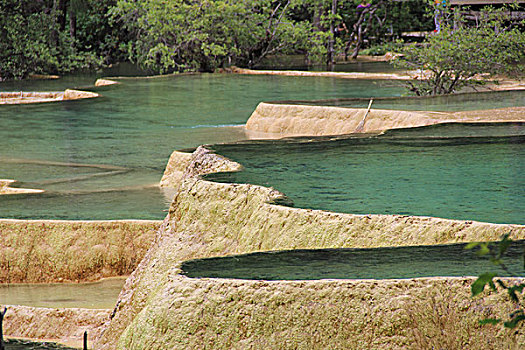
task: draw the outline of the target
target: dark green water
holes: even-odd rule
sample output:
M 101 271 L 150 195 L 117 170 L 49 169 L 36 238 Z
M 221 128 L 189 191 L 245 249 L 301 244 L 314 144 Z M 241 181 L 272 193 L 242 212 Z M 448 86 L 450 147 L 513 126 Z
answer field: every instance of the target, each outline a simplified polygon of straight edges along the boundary
M 0 305 L 20 305 L 36 307 L 53 308 L 78 308 L 101 309 L 110 309 L 114 307 L 118 296 L 126 279 L 124 278 L 110 278 L 98 282 L 88 283 L 65 283 L 43 284 L 0 284 Z
M 492 271 L 503 277 L 509 275 L 490 263 L 487 257 L 479 257 L 471 250 L 465 250 L 463 244 L 385 248 L 361 249 L 333 249 L 297 250 L 256 253 L 218 258 L 197 259 L 184 262 L 181 267 L 185 275 L 194 278 L 226 278 L 268 280 L 306 280 L 329 279 L 389 279 L 446 276 L 476 276 L 482 273 Z M 524 241 L 517 241 L 512 244 L 505 257 L 507 266 L 515 277 L 524 276 L 523 267 L 523 255 Z
M 5 349 L 8 350 L 71 350 L 76 349 L 49 342 L 35 342 L 23 340 L 17 340 L 11 339 L 13 340 L 7 340 L 5 344 Z
M 372 108 L 402 110 L 455 111 L 478 110 L 488 109 L 512 107 L 525 105 L 525 91 L 503 91 L 499 92 L 466 93 L 428 97 L 417 97 L 409 96 L 392 98 L 388 97 L 382 98 L 375 98 L 373 104 Z M 369 98 L 345 98 L 341 99 L 335 98 L 330 99 L 302 100 L 295 100 L 279 101 L 284 103 L 311 105 L 326 106 L 332 106 L 356 108 L 366 108 L 369 103 Z
M 197 146 L 204 143 L 230 142 L 245 139 L 244 131 L 233 126 L 244 124 L 260 101 L 282 99 L 306 99 L 339 97 L 398 96 L 403 92 L 398 83 L 380 81 L 354 81 L 326 78 L 304 79 L 293 77 L 219 75 L 205 74 L 152 79 L 125 79 L 121 85 L 92 89 L 102 94 L 102 98 L 97 99 L 33 105 L 0 106 L 0 177 L 20 180 L 20 187 L 45 189 L 47 193 L 19 196 L 0 196 L 0 218 L 63 219 L 162 219 L 171 197 L 152 185 L 158 184 L 170 154 L 177 149 Z M 96 76 L 79 76 L 62 80 L 15 83 L 0 83 L 0 91 L 19 90 L 59 90 L 67 87 L 93 84 Z
M 329 68 L 325 65 L 306 65 L 303 55 L 287 55 L 268 58 L 262 61 L 256 68 L 258 70 L 295 70 L 318 71 L 325 71 Z M 396 68 L 388 62 L 359 62 L 350 59 L 349 61 L 343 62 L 339 62 L 331 68 L 331 71 L 340 72 L 355 72 L 378 73 L 402 72 L 403 70 Z
M 363 214 L 394 214 L 428 216 L 499 223 L 525 224 L 525 124 L 506 124 L 498 126 L 455 124 L 449 125 L 393 132 L 377 137 L 317 142 L 307 142 L 315 139 L 303 139 L 304 143 L 282 141 L 260 142 L 256 144 L 218 145 L 212 147 L 215 151 L 244 165 L 245 169 L 240 172 L 207 175 L 207 179 L 223 182 L 248 183 L 274 187 L 289 196 L 296 207 L 330 210 L 336 212 Z

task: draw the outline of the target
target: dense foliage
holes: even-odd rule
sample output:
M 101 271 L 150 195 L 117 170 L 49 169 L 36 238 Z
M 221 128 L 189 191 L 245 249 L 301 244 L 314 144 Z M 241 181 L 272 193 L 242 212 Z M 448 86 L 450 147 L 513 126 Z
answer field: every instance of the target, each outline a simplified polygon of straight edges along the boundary
M 422 45 L 413 44 L 404 50 L 405 58 L 397 64 L 405 68 L 421 70 L 422 74 L 420 78 L 409 83 L 410 89 L 418 95 L 450 94 L 466 86 L 474 86 L 497 74 L 516 75 L 523 71 L 523 67 L 520 63 L 525 60 L 525 33 L 516 26 L 509 26 L 504 13 L 485 9 L 477 23 L 465 23 L 465 19 L 456 13 L 453 17 L 454 22 L 443 24 L 441 31 L 427 38 L 426 42 Z
M 293 20 L 290 15 L 292 7 L 301 6 L 298 2 L 287 1 L 251 0 L 242 1 L 228 0 L 205 0 L 192 2 L 181 0 L 164 1 L 160 0 L 148 0 L 137 2 L 129 0 L 119 0 L 112 13 L 114 17 L 120 20 L 137 40 L 128 42 L 128 51 L 130 59 L 159 72 L 192 70 L 209 71 L 228 64 L 235 64 L 245 66 L 252 66 L 268 55 L 279 53 L 288 53 L 309 49 L 314 50 L 323 44 L 323 34 L 313 31 L 311 23 L 306 20 Z
M 347 46 L 356 45 L 348 31 L 335 37 L 334 28 L 343 23 L 352 31 L 361 14 L 355 8 L 362 1 L 354 0 L 148 0 L 141 1 L 129 0 L 0 0 L 0 79 L 24 78 L 33 73 L 63 73 L 82 68 L 92 68 L 117 61 L 130 60 L 159 73 L 177 71 L 209 71 L 232 64 L 249 67 L 255 66 L 265 57 L 278 54 L 303 53 L 307 61 L 325 62 L 327 55 L 333 57 Z M 427 0 L 411 0 L 412 6 L 405 2 L 393 2 L 381 0 L 370 0 L 380 6 L 374 14 L 363 18 L 362 24 L 366 25 L 366 43 L 381 43 L 386 39 L 395 37 L 402 30 L 409 30 L 419 27 L 424 20 L 420 4 Z
M 39 1 L 21 0 L 0 0 L 0 79 L 23 78 L 32 73 L 61 73 L 84 68 L 91 68 L 100 66 L 103 62 L 107 63 L 118 59 L 118 42 L 122 39 L 119 30 L 110 24 L 107 12 L 113 2 L 109 0 L 89 0 L 85 1 L 77 0 L 43 0 Z
M 427 31 L 433 29 L 433 1 L 427 0 L 395 1 L 369 0 L 370 6 L 364 10 L 356 8 L 361 0 L 131 0 L 0 0 L 0 79 L 24 78 L 33 73 L 42 74 L 64 73 L 84 68 L 93 68 L 114 62 L 129 60 L 158 73 L 190 71 L 213 71 L 218 68 L 233 65 L 253 67 L 269 56 L 280 54 L 304 54 L 308 62 L 332 62 L 338 54 L 357 56 L 362 48 L 369 47 L 368 53 L 382 54 L 386 51 L 399 49 L 405 44 L 396 41 L 404 31 Z M 425 78 L 412 82 L 411 89 L 418 95 L 450 93 L 474 82 L 480 73 L 511 73 L 523 57 L 524 33 L 515 28 L 506 27 L 504 20 L 490 15 L 473 25 L 462 25 L 461 19 L 455 18 L 454 26 L 445 24 L 439 34 L 430 36 L 424 45 L 412 45 L 405 53 L 406 58 L 401 65 L 430 73 Z

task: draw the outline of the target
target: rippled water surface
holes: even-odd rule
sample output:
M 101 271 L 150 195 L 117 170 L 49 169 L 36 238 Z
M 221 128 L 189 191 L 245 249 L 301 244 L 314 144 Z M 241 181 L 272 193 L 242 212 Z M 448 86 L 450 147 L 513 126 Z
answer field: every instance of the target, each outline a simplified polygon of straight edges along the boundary
M 480 257 L 475 254 L 475 250 L 465 250 L 463 244 L 452 245 L 383 248 L 363 249 L 333 249 L 297 250 L 256 253 L 218 258 L 198 259 L 185 262 L 181 268 L 186 276 L 196 278 L 229 278 L 267 280 L 305 280 L 328 279 L 384 279 L 444 276 L 475 276 L 492 270 L 500 276 L 509 276 L 505 272 L 492 265 L 487 257 Z M 508 270 L 517 272 L 513 276 L 523 276 L 523 241 L 517 241 L 510 247 L 506 256 Z

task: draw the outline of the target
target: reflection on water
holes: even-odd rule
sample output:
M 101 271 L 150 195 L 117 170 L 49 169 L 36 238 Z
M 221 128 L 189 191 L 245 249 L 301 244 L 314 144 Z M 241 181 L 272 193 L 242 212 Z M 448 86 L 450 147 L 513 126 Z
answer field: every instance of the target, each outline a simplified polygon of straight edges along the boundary
M 126 278 L 112 278 L 110 279 L 105 279 L 99 282 L 90 283 L 36 284 L 18 284 L 0 285 L 0 305 L 20 305 L 37 307 L 58 308 L 79 308 L 102 309 L 110 309 L 114 307 L 118 296 Z
M 275 141 L 213 146 L 215 151 L 244 165 L 244 170 L 240 172 L 206 175 L 207 179 L 223 182 L 248 183 L 271 186 L 283 192 L 292 199 L 296 207 L 328 210 L 338 212 L 362 214 L 394 214 L 427 216 L 501 223 L 525 224 L 525 124 L 503 124 L 498 126 L 454 124 L 421 129 L 394 131 L 378 137 L 341 139 L 328 142 L 298 142 Z M 501 135 L 497 137 L 482 136 L 487 134 Z
M 316 71 L 352 72 L 375 73 L 382 73 L 403 72 L 404 70 L 395 67 L 388 62 L 374 61 L 370 62 L 366 62 L 351 60 L 344 62 L 339 62 L 331 67 L 327 67 L 327 65 L 308 65 L 305 61 L 304 55 L 288 55 L 286 56 L 277 56 L 264 59 L 260 64 L 256 66 L 256 70 L 293 70 Z
M 226 278 L 274 280 L 355 279 L 388 279 L 445 276 L 475 276 L 492 270 L 502 276 L 509 276 L 490 263 L 488 257 L 479 257 L 473 251 L 464 249 L 464 244 L 448 245 L 361 249 L 333 249 L 297 250 L 257 253 L 216 258 L 198 259 L 185 262 L 182 266 L 183 274 L 193 278 Z M 523 255 L 524 241 L 517 241 L 512 244 L 505 259 L 507 267 L 518 276 L 525 276 L 523 269 Z

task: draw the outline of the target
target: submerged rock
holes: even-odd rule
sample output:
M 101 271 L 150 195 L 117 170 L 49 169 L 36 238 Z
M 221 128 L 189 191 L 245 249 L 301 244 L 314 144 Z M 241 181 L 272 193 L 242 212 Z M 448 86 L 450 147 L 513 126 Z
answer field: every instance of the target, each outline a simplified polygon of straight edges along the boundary
M 17 182 L 14 180 L 4 179 L 0 179 L 0 195 L 22 194 L 37 193 L 41 193 L 45 191 L 43 190 L 38 189 L 34 189 L 16 188 L 10 187 L 11 183 L 12 184 Z
M 54 102 L 90 98 L 99 97 L 100 95 L 96 93 L 84 91 L 68 89 L 63 92 L 22 92 L 24 91 L 16 92 L 0 92 L 0 105 L 5 104 L 25 104 L 49 102 Z

